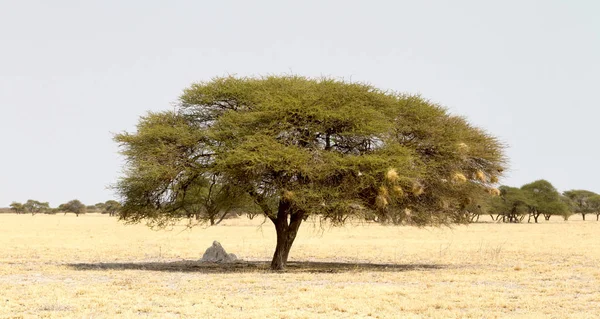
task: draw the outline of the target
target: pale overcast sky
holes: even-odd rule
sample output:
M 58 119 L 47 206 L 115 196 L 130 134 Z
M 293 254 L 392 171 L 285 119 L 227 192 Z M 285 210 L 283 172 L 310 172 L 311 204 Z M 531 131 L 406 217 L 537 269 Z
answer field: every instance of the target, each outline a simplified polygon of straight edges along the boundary
M 116 181 L 123 163 L 111 133 L 132 129 L 144 112 L 170 109 L 184 88 L 194 82 L 229 74 L 252 75 L 291 73 L 310 76 L 324 75 L 368 82 L 381 88 L 420 94 L 449 108 L 453 114 L 461 114 L 507 143 L 511 170 L 502 183 L 517 186 L 544 177 L 561 190 L 581 188 L 600 192 L 598 125 L 600 114 L 600 0 L 520 0 L 498 1 L 471 0 L 355 1 L 277 1 L 39 0 L 0 0 L 0 207 L 31 198 L 50 202 L 52 207 L 77 197 L 88 205 L 114 197 L 107 186 Z

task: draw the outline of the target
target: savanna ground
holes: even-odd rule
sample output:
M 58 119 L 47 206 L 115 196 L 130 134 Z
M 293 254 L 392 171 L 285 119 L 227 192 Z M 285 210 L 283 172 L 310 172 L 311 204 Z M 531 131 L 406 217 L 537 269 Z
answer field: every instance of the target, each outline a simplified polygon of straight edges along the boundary
M 153 231 L 142 225 L 127 226 L 110 217 L 101 215 L 71 216 L 23 215 L 1 214 L 0 222 L 0 318 L 587 318 L 600 317 L 600 249 L 597 241 L 600 230 L 600 222 L 582 220 L 574 215 L 567 223 L 558 218 L 539 224 L 505 224 L 483 223 L 439 229 L 383 226 L 373 224 L 351 225 L 340 228 L 329 228 L 307 223 L 301 229 L 292 251 L 287 273 L 274 273 L 267 269 L 275 241 L 274 229 L 270 222 L 261 226 L 262 220 L 227 220 L 220 226 L 187 230 L 178 227 L 170 231 Z M 196 262 L 215 239 L 246 262 L 227 265 L 207 265 Z

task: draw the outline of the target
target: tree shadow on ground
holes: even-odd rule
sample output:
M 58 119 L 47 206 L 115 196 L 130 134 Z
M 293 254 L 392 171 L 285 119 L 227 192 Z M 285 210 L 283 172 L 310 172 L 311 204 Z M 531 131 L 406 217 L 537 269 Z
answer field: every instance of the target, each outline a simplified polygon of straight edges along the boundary
M 270 262 L 262 261 L 243 261 L 231 263 L 210 263 L 187 260 L 182 261 L 166 262 L 131 262 L 117 263 L 79 263 L 67 264 L 67 266 L 76 270 L 84 271 L 103 270 L 134 270 L 178 272 L 219 273 L 267 272 L 270 272 Z M 298 261 L 291 261 L 287 263 L 286 273 L 333 273 L 356 272 L 392 272 L 415 271 L 425 271 L 448 268 L 444 265 L 428 264 L 384 264 L 362 263 L 328 262 Z

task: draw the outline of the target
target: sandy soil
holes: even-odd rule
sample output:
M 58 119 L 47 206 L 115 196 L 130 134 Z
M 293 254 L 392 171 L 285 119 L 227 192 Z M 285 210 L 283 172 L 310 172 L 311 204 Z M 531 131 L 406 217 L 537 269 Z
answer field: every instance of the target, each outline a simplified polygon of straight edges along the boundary
M 153 231 L 142 225 L 126 226 L 107 216 L 99 215 L 73 216 L 23 215 L 1 214 L 0 222 L 0 318 L 593 318 L 600 317 L 600 249 L 597 245 L 600 221 L 583 221 L 575 216 L 566 223 L 559 218 L 538 224 L 507 224 L 483 223 L 440 229 L 384 226 L 368 224 L 331 228 L 308 223 L 303 226 L 291 253 L 289 269 L 286 273 L 274 273 L 267 270 L 275 239 L 273 226 L 260 220 L 229 220 L 218 227 Z M 202 264 L 197 261 L 214 240 L 219 240 L 226 249 L 242 258 L 243 262 L 226 265 Z

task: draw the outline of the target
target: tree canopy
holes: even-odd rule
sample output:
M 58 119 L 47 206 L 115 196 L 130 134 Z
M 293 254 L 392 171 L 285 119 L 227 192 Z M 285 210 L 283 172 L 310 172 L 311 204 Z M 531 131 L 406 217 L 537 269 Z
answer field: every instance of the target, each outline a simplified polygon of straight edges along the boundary
M 164 226 L 188 217 L 191 205 L 200 200 L 198 188 L 211 187 L 205 181 L 212 180 L 246 204 L 246 210 L 252 214 L 260 213 L 273 222 L 277 235 L 277 244 L 271 265 L 272 269 L 284 269 L 293 242 L 303 220 L 315 215 L 335 223 L 343 223 L 348 216 L 358 217 L 377 216 L 378 221 L 422 225 L 467 222 L 462 211 L 475 196 L 490 189 L 504 169 L 503 147 L 497 139 L 459 117 L 450 115 L 446 109 L 418 96 L 380 90 L 370 85 L 324 78 L 313 79 L 297 76 L 271 76 L 256 78 L 226 77 L 192 85 L 184 91 L 177 110 L 146 114 L 140 120 L 136 132 L 116 134 L 115 138 L 127 160 L 127 168 L 115 187 L 124 202 L 119 217 L 128 222 L 146 221 L 152 226 Z M 209 220 L 209 215 L 201 213 L 199 218 Z
M 502 219 L 502 221 L 509 222 L 521 222 L 527 214 L 529 216 L 528 222 L 530 223 L 532 216 L 537 224 L 540 215 L 543 215 L 546 220 L 549 220 L 552 215 L 560 215 L 567 219 L 571 209 L 568 198 L 561 195 L 551 183 L 545 180 L 539 180 L 526 184 L 519 188 L 507 186 L 499 186 L 499 197 L 488 197 L 486 204 L 486 211 L 496 220 Z
M 80 201 L 76 199 L 75 199 L 66 203 L 59 205 L 58 210 L 59 210 L 65 213 L 65 214 L 70 212 L 76 214 L 77 218 L 80 214 L 85 214 L 87 210 L 87 207 Z
M 552 215 L 563 215 L 568 213 L 569 208 L 567 204 L 560 199 L 560 194 L 552 184 L 545 180 L 538 180 L 522 186 L 521 188 L 530 199 L 528 203 L 530 216 L 534 217 L 536 224 L 541 213 L 548 221 Z
M 23 204 L 22 208 L 23 208 L 25 212 L 30 213 L 33 215 L 40 213 L 45 213 L 49 211 L 50 207 L 48 202 L 42 202 L 35 200 L 29 199 Z
M 504 221 L 513 223 L 520 222 L 528 211 L 529 207 L 533 202 L 522 189 L 514 187 L 504 186 L 499 187 L 500 196 L 491 198 L 489 212 L 492 214 L 497 214 Z
M 108 216 L 115 216 L 121 208 L 121 204 L 117 201 L 113 200 L 108 200 L 105 202 L 96 204 L 96 206 L 100 208 L 102 213 L 106 213 L 110 215 Z
M 12 202 L 10 205 L 10 209 L 14 211 L 15 213 L 20 214 L 26 213 L 26 210 L 24 204 L 17 202 Z
M 586 214 L 594 212 L 594 208 L 591 204 L 589 200 L 598 194 L 591 191 L 585 190 L 570 190 L 565 192 L 562 194 L 570 199 L 573 203 L 575 208 L 575 212 L 581 214 L 584 221 Z
M 600 195 L 593 195 L 588 198 L 588 204 L 591 211 L 596 214 L 597 218 L 597 222 L 600 218 Z

